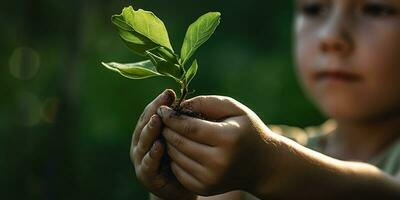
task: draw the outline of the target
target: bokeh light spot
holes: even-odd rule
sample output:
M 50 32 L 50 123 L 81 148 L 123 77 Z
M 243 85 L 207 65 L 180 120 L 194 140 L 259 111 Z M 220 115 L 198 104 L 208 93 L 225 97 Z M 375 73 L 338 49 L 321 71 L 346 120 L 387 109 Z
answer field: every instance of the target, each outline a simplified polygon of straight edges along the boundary
M 59 110 L 59 99 L 55 97 L 50 97 L 45 100 L 42 107 L 42 115 L 43 121 L 47 122 L 48 123 L 53 123 L 56 117 Z
M 40 61 L 39 55 L 36 51 L 31 48 L 27 47 L 21 47 L 14 50 L 10 58 L 9 63 L 10 72 L 15 78 L 23 80 L 28 80 L 33 78 L 37 73 L 39 69 Z

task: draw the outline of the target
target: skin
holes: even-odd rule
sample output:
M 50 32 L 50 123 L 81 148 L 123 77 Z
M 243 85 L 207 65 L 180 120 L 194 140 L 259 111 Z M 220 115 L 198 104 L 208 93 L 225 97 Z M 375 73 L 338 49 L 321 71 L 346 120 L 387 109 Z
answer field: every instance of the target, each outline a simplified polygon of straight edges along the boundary
M 240 199 L 240 192 L 227 193 L 216 197 L 197 197 L 196 194 L 208 196 L 234 190 L 246 191 L 262 199 L 290 199 L 294 198 L 323 199 L 355 199 L 359 198 L 400 199 L 400 186 L 398 182 L 371 165 L 351 161 L 366 161 L 381 151 L 399 136 L 400 128 L 400 80 L 397 76 L 400 72 L 400 57 L 396 55 L 400 50 L 400 0 L 297 0 L 295 47 L 299 78 L 305 90 L 323 113 L 337 121 L 339 127 L 328 137 L 324 151 L 329 157 L 310 150 L 270 131 L 264 123 L 250 109 L 231 98 L 218 96 L 199 96 L 184 102 L 184 108 L 204 114 L 205 120 L 179 115 L 167 107 L 171 103 L 155 99 L 145 110 L 143 116 L 139 121 L 133 137 L 131 157 L 134 162 L 137 176 L 152 193 L 164 199 Z M 161 155 L 166 151 L 171 159 L 169 176 L 161 165 Z M 153 128 L 146 128 L 151 116 L 156 116 L 156 122 Z M 160 134 L 164 136 L 166 145 L 157 140 Z M 169 91 L 170 99 L 174 99 L 174 94 Z M 150 150 L 153 144 L 159 151 Z
M 134 162 L 137 176 L 153 194 L 158 195 L 151 197 L 155 199 L 196 199 L 240 199 L 240 192 L 224 194 L 217 197 L 206 198 L 194 195 L 210 196 L 234 190 L 240 190 L 245 191 L 261 199 L 284 199 L 303 198 L 320 199 L 367 198 L 400 199 L 400 184 L 373 166 L 367 164 L 341 161 L 310 150 L 284 137 L 270 131 L 254 113 L 242 104 L 228 97 L 214 96 L 199 96 L 184 102 L 183 107 L 199 113 L 205 113 L 204 117 L 211 120 L 204 120 L 178 114 L 167 106 L 161 106 L 156 110 L 165 126 L 161 134 L 165 137 L 167 152 L 171 159 L 171 171 L 177 179 L 179 184 L 170 176 L 164 176 L 164 172 L 160 166 L 162 151 L 154 152 L 153 156 L 144 157 L 138 166 L 142 156 L 137 152 L 146 152 L 140 145 L 150 146 L 154 140 L 147 136 L 159 134 L 160 130 L 144 128 L 141 132 L 138 143 L 133 143 L 133 151 L 131 155 Z M 155 104 L 150 104 L 147 109 L 151 108 Z M 156 181 L 161 177 L 165 181 Z
M 234 182 L 231 174 L 222 175 L 223 169 L 227 168 L 226 163 L 216 160 L 207 163 L 205 167 L 200 166 L 199 162 L 206 163 L 204 160 L 211 154 L 217 153 L 224 157 L 228 158 L 233 148 L 229 141 L 233 142 L 239 138 L 231 139 L 227 137 L 214 138 L 217 143 L 208 144 L 198 136 L 202 143 L 193 142 L 190 144 L 186 144 L 189 140 L 181 141 L 184 137 L 172 136 L 176 133 L 171 129 L 166 127 L 162 130 L 163 123 L 160 116 L 164 116 L 168 115 L 170 119 L 182 120 L 188 120 L 189 123 L 201 123 L 201 126 L 209 125 L 208 128 L 213 128 L 218 131 L 229 126 L 232 130 L 237 128 L 237 124 L 235 120 L 242 120 L 246 119 L 243 111 L 236 109 L 234 104 L 227 104 L 231 100 L 224 97 L 216 99 L 210 102 L 224 103 L 220 110 L 215 110 L 212 105 L 206 108 L 201 107 L 202 110 L 197 110 L 198 112 L 202 111 L 206 117 L 212 117 L 220 119 L 231 115 L 236 117 L 221 124 L 214 122 L 210 122 L 184 116 L 178 116 L 167 106 L 171 105 L 175 98 L 175 95 L 172 90 L 166 90 L 148 105 L 147 105 L 136 126 L 132 139 L 131 151 L 130 156 L 135 167 L 135 171 L 138 179 L 149 189 L 152 194 L 152 199 L 161 199 L 157 197 L 163 197 L 163 199 L 196 199 L 197 197 L 193 191 L 206 195 L 221 193 L 229 191 L 225 188 L 212 189 L 208 184 L 219 184 L 221 179 L 225 181 Z M 191 150 L 190 145 L 199 148 L 200 161 L 189 159 L 186 157 L 173 146 L 182 147 L 189 151 Z M 197 181 L 198 177 L 181 175 L 176 177 L 172 176 L 171 172 L 181 171 L 181 166 L 185 168 L 193 164 L 191 173 L 209 174 L 206 177 L 199 177 L 201 182 Z M 161 167 L 162 154 L 167 150 L 172 160 L 171 165 L 171 169 L 166 169 Z M 221 196 L 216 196 L 211 199 L 220 199 L 229 198 L 233 200 L 240 199 L 241 194 L 238 192 L 230 192 Z M 185 101 L 182 105 L 184 109 L 190 108 L 195 112 L 194 105 L 198 106 L 202 101 L 198 101 L 201 97 L 191 101 Z M 167 140 L 171 139 L 175 143 L 167 143 L 167 147 L 158 139 L 162 131 L 163 137 Z M 192 180 L 194 184 L 188 187 L 194 190 L 191 192 L 182 186 L 181 180 L 189 184 Z M 259 138 L 246 142 L 246 146 L 250 146 L 255 143 L 263 143 Z M 242 177 L 250 182 L 254 182 L 244 172 Z M 223 145 L 223 148 L 211 148 L 211 144 L 215 146 L 218 144 Z M 186 133 L 193 133 L 194 129 L 190 128 L 185 130 Z M 237 187 L 242 183 L 236 183 L 228 188 Z M 218 170 L 220 174 L 214 173 L 210 174 L 214 170 Z M 236 171 L 233 167 L 230 171 L 233 173 Z M 202 151 L 208 153 L 203 156 Z M 176 163 L 173 158 L 178 160 Z M 235 112 L 229 112 L 230 109 Z M 185 146 L 179 146 L 185 143 Z M 247 171 L 251 171 L 250 167 Z M 196 148 L 191 149 L 196 151 Z
M 169 169 L 165 167 L 161 169 L 162 156 L 165 150 L 164 144 L 159 139 L 162 128 L 161 120 L 159 116 L 155 114 L 158 108 L 163 105 L 171 105 L 175 98 L 175 94 L 170 90 L 166 90 L 151 102 L 146 107 L 139 120 L 138 121 L 133 134 L 131 146 L 130 156 L 135 168 L 135 172 L 138 179 L 154 194 L 163 197 L 169 197 L 172 199 L 195 199 L 195 196 L 181 185 L 171 173 Z
M 318 0 L 314 1 L 300 0 L 297 2 L 296 29 L 296 58 L 298 65 L 298 75 L 305 90 L 320 109 L 324 113 L 338 122 L 338 128 L 328 140 L 325 152 L 329 155 L 340 159 L 366 161 L 375 155 L 396 138 L 399 137 L 400 127 L 400 88 L 398 87 L 400 80 L 397 75 L 400 74 L 400 58 L 398 54 L 400 50 L 400 0 L 382 0 L 370 1 L 366 0 L 348 1 L 344 0 L 326 1 Z M 329 72 L 343 72 L 351 74 L 357 78 L 351 81 L 343 81 L 331 78 L 318 79 L 318 74 Z

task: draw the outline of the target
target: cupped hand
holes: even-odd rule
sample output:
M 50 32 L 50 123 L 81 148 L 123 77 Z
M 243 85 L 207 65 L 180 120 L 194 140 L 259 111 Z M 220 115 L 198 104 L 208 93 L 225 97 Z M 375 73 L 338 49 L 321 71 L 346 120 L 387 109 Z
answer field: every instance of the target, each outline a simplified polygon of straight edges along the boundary
M 272 133 L 262 121 L 250 109 L 233 99 L 228 97 L 216 96 L 199 96 L 183 102 L 182 105 L 184 111 L 186 109 L 200 114 L 206 119 L 201 119 L 178 113 L 166 106 L 161 106 L 157 112 L 160 115 L 165 126 L 162 133 L 167 143 L 167 152 L 171 159 L 171 167 L 172 171 L 182 185 L 197 194 L 207 196 L 218 194 L 233 190 L 244 190 L 249 191 L 253 190 L 269 171 L 262 164 L 269 155 L 267 153 L 269 147 L 273 146 L 274 140 L 271 140 L 270 133 Z M 264 145 L 269 142 L 271 145 Z
M 137 123 L 136 127 L 133 134 L 130 155 L 132 161 L 134 165 L 137 178 L 148 188 L 151 193 L 163 199 L 180 200 L 196 199 L 197 196 L 187 190 L 180 184 L 167 166 L 162 166 L 162 158 L 165 151 L 165 145 L 160 140 L 160 136 L 163 126 L 161 119 L 156 113 L 157 109 L 162 105 L 167 106 L 171 105 L 175 99 L 175 93 L 171 90 L 166 90 L 156 98 L 146 107 Z

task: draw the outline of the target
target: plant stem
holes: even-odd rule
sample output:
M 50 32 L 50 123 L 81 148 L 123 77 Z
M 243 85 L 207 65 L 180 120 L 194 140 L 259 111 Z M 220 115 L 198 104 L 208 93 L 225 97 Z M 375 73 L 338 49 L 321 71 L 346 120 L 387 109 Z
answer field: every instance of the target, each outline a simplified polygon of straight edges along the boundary
M 175 110 L 180 111 L 181 107 L 180 109 L 180 106 L 182 102 L 186 97 L 188 93 L 188 88 L 186 83 L 185 82 L 181 82 L 181 94 L 177 104 L 175 106 Z
M 179 67 L 183 70 L 183 74 L 179 81 L 177 82 L 179 83 L 181 88 L 180 89 L 180 98 L 178 99 L 178 103 L 174 106 L 174 110 L 180 112 L 181 108 L 180 106 L 182 102 L 186 97 L 188 92 L 188 85 L 185 78 L 186 71 L 182 63 L 181 64 L 181 59 L 178 59 Z

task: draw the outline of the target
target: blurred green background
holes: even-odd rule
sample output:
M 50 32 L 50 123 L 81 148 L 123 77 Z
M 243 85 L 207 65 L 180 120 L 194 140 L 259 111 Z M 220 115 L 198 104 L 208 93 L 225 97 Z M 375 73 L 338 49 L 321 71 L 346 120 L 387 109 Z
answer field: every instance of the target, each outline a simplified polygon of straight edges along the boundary
M 298 86 L 293 66 L 292 51 L 292 29 L 293 1 L 270 1 L 240 0 L 220 1 L 204 0 L 200 1 L 176 0 L 140 0 L 135 1 L 85 0 L 56 1 L 52 0 L 15 0 L 3 2 L 0 11 L 0 22 L 2 26 L 0 41 L 0 82 L 1 86 L 0 93 L 0 194 L 3 199 L 58 199 L 147 199 L 147 192 L 136 179 L 129 155 L 131 134 L 136 122 L 146 104 L 166 88 L 177 88 L 172 80 L 155 78 L 139 81 L 128 80 L 102 67 L 100 61 L 134 62 L 144 59 L 135 55 L 124 45 L 110 21 L 110 16 L 120 12 L 123 7 L 128 5 L 152 11 L 166 23 L 174 49 L 179 50 L 187 27 L 199 16 L 209 11 L 218 11 L 222 13 L 221 24 L 209 41 L 202 46 L 196 54 L 199 64 L 198 74 L 191 84 L 191 88 L 196 90 L 193 95 L 217 94 L 231 96 L 251 108 L 268 124 L 286 124 L 301 127 L 318 124 L 324 120 L 303 94 Z

